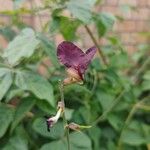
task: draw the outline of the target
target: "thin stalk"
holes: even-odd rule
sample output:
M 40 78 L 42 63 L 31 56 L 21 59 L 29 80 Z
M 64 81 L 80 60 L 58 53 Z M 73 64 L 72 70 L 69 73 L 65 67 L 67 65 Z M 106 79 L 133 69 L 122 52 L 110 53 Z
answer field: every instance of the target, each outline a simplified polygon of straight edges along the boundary
M 92 125 L 95 125 L 100 122 L 103 121 L 112 110 L 119 102 L 121 98 L 124 94 L 125 92 L 125 88 L 117 97 L 114 101 L 114 104 L 113 102 L 111 106 L 110 106 L 108 110 L 107 110 L 100 116 L 94 121 Z
M 134 105 L 128 115 L 124 123 L 124 125 L 121 131 L 121 132 L 118 142 L 117 150 L 122 150 L 122 147 L 121 149 L 122 145 L 122 138 L 124 131 L 128 125 L 131 119 L 136 111 L 136 105 Z
M 112 104 L 109 109 L 105 111 L 102 115 L 97 118 L 96 121 L 94 121 L 93 125 L 95 125 L 100 122 L 103 121 L 112 110 L 120 101 L 122 97 L 126 91 L 124 88 L 113 102 L 115 103 L 112 103 Z M 150 60 L 149 57 L 137 71 L 135 75 L 137 77 L 133 79 L 132 77 L 133 81 L 132 79 L 134 86 L 136 84 L 138 79 L 136 78 L 140 75 L 138 74 L 141 74 L 145 68 L 149 63 Z
M 65 128 L 68 123 L 65 115 L 65 107 L 64 94 L 64 85 L 62 81 L 60 81 L 60 86 L 59 87 L 60 91 L 61 101 L 64 106 L 63 119 L 64 126 Z M 64 129 L 66 130 L 66 132 L 67 144 L 68 150 L 71 150 L 70 145 L 69 131 L 69 128 Z
M 133 77 L 132 80 L 134 83 L 137 83 L 138 79 L 138 76 L 144 71 L 146 67 L 150 62 L 150 58 L 147 58 L 145 62 L 143 64 L 137 71 Z
M 93 35 L 90 29 L 86 24 L 85 26 L 84 26 L 91 39 L 97 48 L 98 50 L 99 55 L 101 58 L 103 62 L 106 66 L 108 65 L 105 57 L 101 49 L 100 48 L 98 43 L 96 39 Z

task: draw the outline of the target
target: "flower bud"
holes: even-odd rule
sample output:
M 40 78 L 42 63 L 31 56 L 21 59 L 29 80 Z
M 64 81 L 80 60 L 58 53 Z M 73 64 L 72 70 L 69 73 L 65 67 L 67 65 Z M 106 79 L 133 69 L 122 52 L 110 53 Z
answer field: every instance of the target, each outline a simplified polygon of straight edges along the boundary
M 71 123 L 69 123 L 66 127 L 75 131 L 81 131 L 83 129 L 87 129 L 92 127 L 90 126 L 85 126 L 77 124 L 73 122 Z
M 83 78 L 82 77 L 76 69 L 72 68 L 69 68 L 66 70 L 67 74 L 67 78 L 63 80 L 65 81 L 63 82 L 65 86 L 66 85 L 74 83 L 83 83 L 82 80 Z

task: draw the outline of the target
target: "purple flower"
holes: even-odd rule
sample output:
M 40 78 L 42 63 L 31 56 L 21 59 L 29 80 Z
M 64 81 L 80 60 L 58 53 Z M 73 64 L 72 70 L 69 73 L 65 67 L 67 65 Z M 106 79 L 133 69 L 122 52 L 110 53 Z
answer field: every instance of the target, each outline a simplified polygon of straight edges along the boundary
M 79 80 L 82 81 L 83 79 L 84 74 L 88 66 L 91 61 L 91 60 L 96 52 L 96 47 L 94 46 L 88 49 L 85 53 L 79 48 L 71 42 L 65 41 L 63 41 L 63 42 L 59 44 L 57 50 L 57 54 L 59 61 L 67 67 L 67 72 L 70 77 L 72 76 L 72 80 L 76 82 L 76 80 L 79 81 Z M 71 81 L 71 78 L 70 79 Z

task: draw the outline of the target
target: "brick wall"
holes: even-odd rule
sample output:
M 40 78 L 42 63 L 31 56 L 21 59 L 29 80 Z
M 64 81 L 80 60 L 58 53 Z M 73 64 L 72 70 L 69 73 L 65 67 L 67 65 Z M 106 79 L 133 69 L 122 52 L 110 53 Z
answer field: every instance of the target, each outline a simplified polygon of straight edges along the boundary
M 113 13 L 114 15 L 123 17 L 125 19 L 122 21 L 117 21 L 114 26 L 113 32 L 119 35 L 123 43 L 127 48 L 127 50 L 131 53 L 135 51 L 138 44 L 147 43 L 150 39 L 146 38 L 139 33 L 144 32 L 150 32 L 150 0 L 103 0 L 102 4 L 101 5 L 97 7 L 98 11 L 105 11 Z M 40 14 L 41 16 L 40 18 L 36 16 L 30 16 L 26 15 L 21 18 L 28 24 L 32 25 L 35 29 L 40 30 L 41 25 L 44 25 L 44 21 L 45 23 L 49 18 L 48 12 L 44 12 Z M 0 11 L 8 10 L 12 10 L 13 9 L 13 5 L 12 0 L 0 0 Z M 24 3 L 24 7 L 28 8 L 41 6 L 41 0 L 28 0 L 28 1 Z M 1 14 L 0 15 L 0 24 L 10 24 L 10 22 L 11 18 L 9 16 L 5 16 Z M 0 43 L 4 48 L 7 44 L 2 37 L 0 37 Z M 85 35 L 86 37 L 86 41 L 87 41 L 91 40 L 87 36 L 84 31 L 80 31 L 84 33 L 83 35 L 83 39 L 85 39 Z M 56 38 L 56 41 L 59 42 L 62 38 L 59 34 Z M 91 42 L 84 42 L 82 43 L 86 45 L 86 43 L 91 44 Z M 131 6 L 134 10 L 130 9 L 128 9 L 129 7 L 127 6 Z M 102 44 L 105 44 L 105 42 L 102 38 Z M 41 17 L 42 23 L 40 20 Z M 81 30 L 83 29 L 79 29 L 79 31 Z M 31 4 L 34 3 L 34 5 Z
M 121 16 L 125 19 L 121 22 L 117 21 L 114 27 L 114 32 L 116 32 L 120 37 L 127 48 L 127 50 L 131 53 L 135 51 L 136 51 L 137 47 L 138 44 L 142 44 L 147 43 L 150 41 L 150 39 L 149 39 L 141 34 L 139 33 L 146 32 L 150 32 L 150 0 L 104 0 L 103 3 L 103 4 L 100 8 L 100 10 L 110 12 L 114 14 L 114 15 Z M 128 9 L 126 8 L 130 8 L 128 6 L 133 9 Z

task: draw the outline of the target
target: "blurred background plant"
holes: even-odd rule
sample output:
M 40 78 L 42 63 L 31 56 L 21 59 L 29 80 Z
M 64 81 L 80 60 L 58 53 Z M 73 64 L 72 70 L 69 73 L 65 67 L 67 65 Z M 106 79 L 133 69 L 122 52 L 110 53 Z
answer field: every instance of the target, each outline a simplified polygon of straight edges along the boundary
M 150 106 L 149 102 L 150 96 L 150 60 L 149 51 L 150 47 L 149 42 L 150 37 L 149 26 L 149 20 L 143 30 L 139 32 L 137 31 L 130 36 L 126 35 L 127 42 L 134 42 L 138 34 L 141 40 L 134 44 L 134 47 L 128 46 L 124 42 L 118 32 L 114 31 L 114 27 L 120 30 L 124 29 L 129 31 L 141 24 L 134 24 L 129 20 L 127 26 L 122 25 L 126 16 L 119 14 L 114 14 L 99 8 L 106 3 L 118 2 L 118 1 L 83 0 L 42 0 L 40 4 L 35 1 L 17 0 L 10 1 L 14 9 L 1 9 L 0 13 L 1 17 L 8 17 L 9 22 L 0 21 L 0 32 L 1 36 L 0 55 L 0 143 L 2 150 L 25 150 L 29 149 L 52 150 L 66 150 L 66 140 L 64 132 L 63 125 L 61 120 L 52 128 L 50 134 L 47 130 L 44 115 L 51 115 L 56 113 L 56 105 L 60 98 L 58 83 L 59 79 L 63 79 L 65 76 L 64 66 L 59 65 L 56 55 L 56 47 L 62 40 L 66 40 L 74 42 L 82 48 L 86 49 L 96 44 L 98 51 L 97 56 L 92 62 L 85 76 L 85 82 L 83 86 L 78 84 L 70 85 L 65 88 L 66 116 L 69 122 L 75 122 L 82 125 L 92 125 L 92 128 L 78 132 L 71 132 L 70 135 L 71 150 L 150 150 L 150 117 L 149 119 Z M 130 5 L 124 1 L 119 2 L 122 4 L 117 9 L 132 18 L 132 13 L 139 13 L 134 3 Z M 142 16 L 143 9 L 141 18 L 149 17 L 145 12 Z M 136 14 L 138 19 L 141 16 Z M 146 7 L 150 7 L 148 3 Z

